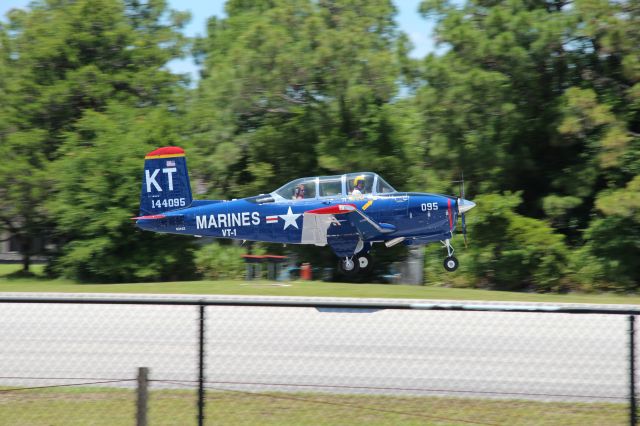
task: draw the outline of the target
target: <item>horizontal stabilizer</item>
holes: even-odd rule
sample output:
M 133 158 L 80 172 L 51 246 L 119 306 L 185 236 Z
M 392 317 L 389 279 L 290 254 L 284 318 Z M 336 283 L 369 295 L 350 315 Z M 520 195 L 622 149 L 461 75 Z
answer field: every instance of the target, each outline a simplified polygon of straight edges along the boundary
M 166 218 L 166 215 L 160 214 L 156 215 L 150 215 L 135 217 L 131 218 L 131 220 L 155 220 L 162 219 Z

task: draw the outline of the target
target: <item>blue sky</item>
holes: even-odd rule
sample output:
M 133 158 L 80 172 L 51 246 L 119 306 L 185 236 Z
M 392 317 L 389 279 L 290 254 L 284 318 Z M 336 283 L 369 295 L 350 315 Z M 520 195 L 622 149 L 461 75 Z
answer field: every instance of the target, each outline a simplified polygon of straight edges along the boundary
M 411 56 L 417 58 L 423 57 L 428 53 L 434 50 L 434 42 L 431 32 L 434 24 L 422 18 L 417 11 L 421 0 L 393 0 L 398 12 L 396 19 L 401 30 L 408 34 L 414 46 Z M 209 17 L 215 15 L 224 18 L 224 0 L 168 0 L 171 8 L 179 10 L 189 10 L 192 16 L 191 20 L 185 29 L 185 33 L 189 36 L 204 35 L 206 22 Z M 190 59 L 170 62 L 169 67 L 175 72 L 192 74 L 195 78 L 196 72 L 196 67 Z M 2 21 L 7 11 L 13 8 L 26 8 L 30 0 L 0 0 L 0 14 Z

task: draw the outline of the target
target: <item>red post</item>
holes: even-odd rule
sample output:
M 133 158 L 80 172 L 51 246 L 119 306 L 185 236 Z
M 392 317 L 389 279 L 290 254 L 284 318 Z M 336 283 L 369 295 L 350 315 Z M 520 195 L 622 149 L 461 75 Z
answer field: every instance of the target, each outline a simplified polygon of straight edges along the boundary
M 300 278 L 303 280 L 311 280 L 312 278 L 312 274 L 311 265 L 308 263 L 302 263 L 300 270 Z

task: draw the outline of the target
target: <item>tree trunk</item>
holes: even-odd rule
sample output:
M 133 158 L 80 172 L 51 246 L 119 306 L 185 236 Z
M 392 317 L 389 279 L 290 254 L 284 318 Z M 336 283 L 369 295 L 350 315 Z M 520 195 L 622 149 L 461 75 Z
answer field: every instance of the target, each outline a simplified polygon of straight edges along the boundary
M 31 262 L 31 245 L 28 237 L 20 238 L 20 251 L 22 255 L 22 272 L 28 273 L 30 268 Z

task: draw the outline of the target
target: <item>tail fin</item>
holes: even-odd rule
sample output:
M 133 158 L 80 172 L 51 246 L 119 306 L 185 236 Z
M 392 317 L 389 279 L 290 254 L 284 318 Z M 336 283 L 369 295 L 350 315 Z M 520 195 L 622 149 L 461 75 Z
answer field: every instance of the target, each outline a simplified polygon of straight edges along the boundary
M 140 202 L 140 216 L 154 215 L 171 210 L 187 207 L 192 203 L 192 197 L 184 150 L 179 147 L 163 147 L 150 152 L 145 156 L 144 171 Z

